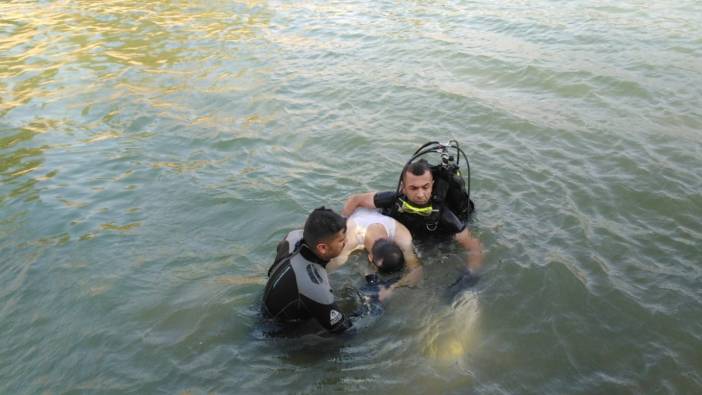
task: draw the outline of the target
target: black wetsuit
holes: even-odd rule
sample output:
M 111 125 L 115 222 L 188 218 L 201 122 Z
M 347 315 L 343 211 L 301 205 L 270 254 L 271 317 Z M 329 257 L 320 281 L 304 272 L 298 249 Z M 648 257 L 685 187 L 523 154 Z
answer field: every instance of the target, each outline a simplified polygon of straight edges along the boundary
M 427 216 L 405 212 L 401 209 L 401 199 L 409 202 L 406 196 L 393 192 L 379 192 L 374 195 L 374 203 L 377 208 L 381 209 L 382 213 L 395 219 L 407 227 L 414 239 L 419 240 L 435 239 L 442 240 L 448 239 L 464 230 L 466 226 L 464 221 L 458 218 L 449 208 L 444 206 L 435 196 L 432 196 L 432 205 L 435 209 L 431 215 Z
M 278 245 L 276 258 L 268 273 L 269 278 L 265 288 L 263 299 L 263 309 L 265 314 L 281 322 L 297 322 L 313 318 L 327 330 L 334 333 L 342 332 L 351 327 L 351 322 L 339 309 L 336 305 L 325 267 L 327 263 L 316 256 L 305 243 L 302 237 L 302 230 L 291 231 Z
M 393 192 L 382 192 L 374 194 L 374 204 L 384 214 L 392 217 L 407 227 L 413 238 L 418 241 L 444 241 L 449 239 L 466 228 L 466 223 L 460 219 L 454 212 L 444 205 L 442 201 L 433 195 L 431 200 L 434 210 L 431 215 L 427 216 L 405 212 L 401 210 L 402 205 L 400 199 L 408 201 L 406 196 Z M 475 285 L 479 278 L 466 268 L 448 289 L 451 300 L 465 289 Z M 471 206 L 472 202 L 468 201 Z

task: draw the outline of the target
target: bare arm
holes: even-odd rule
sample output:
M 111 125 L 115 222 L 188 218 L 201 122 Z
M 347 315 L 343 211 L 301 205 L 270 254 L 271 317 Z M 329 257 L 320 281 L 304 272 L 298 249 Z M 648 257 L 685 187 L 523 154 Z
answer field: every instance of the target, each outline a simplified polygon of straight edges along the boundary
M 392 288 L 407 286 L 411 287 L 416 286 L 419 281 L 421 280 L 422 270 L 421 266 L 412 246 L 412 238 L 410 233 L 404 225 L 396 221 L 396 232 L 395 241 L 402 251 L 404 257 L 407 270 L 406 272 L 399 281 L 392 285 Z
M 353 195 L 348 198 L 343 207 L 341 211 L 341 216 L 347 217 L 351 215 L 357 207 L 362 207 L 371 209 L 375 208 L 374 198 L 375 192 L 367 192 L 369 193 L 357 194 Z
M 337 270 L 347 262 L 350 254 L 359 249 L 363 248 L 363 245 L 360 245 L 353 240 L 347 239 L 346 244 L 340 255 L 330 260 L 328 264 L 325 267 L 328 273 L 330 273 Z
M 405 226 L 396 221 L 396 232 L 395 241 L 402 251 L 407 269 L 405 273 L 397 282 L 386 288 L 381 288 L 379 292 L 379 298 L 382 302 L 392 295 L 392 291 L 400 287 L 413 287 L 418 284 L 422 277 L 423 271 L 412 245 L 412 240 L 411 235 Z
M 355 234 L 356 227 L 355 223 L 351 220 L 347 220 L 347 230 L 345 240 L 345 245 L 341 253 L 336 257 L 330 260 L 326 267 L 327 272 L 330 273 L 338 269 L 347 262 L 350 254 L 358 248 L 358 246 L 354 236 Z
M 351 252 L 351 250 L 345 248 L 340 255 L 330 260 L 328 264 L 325 267 L 325 268 L 329 274 L 337 270 L 346 263 Z
M 481 242 L 470 233 L 466 227 L 464 230 L 454 236 L 455 240 L 468 252 L 467 263 L 467 268 L 474 273 L 482 267 L 483 254 Z

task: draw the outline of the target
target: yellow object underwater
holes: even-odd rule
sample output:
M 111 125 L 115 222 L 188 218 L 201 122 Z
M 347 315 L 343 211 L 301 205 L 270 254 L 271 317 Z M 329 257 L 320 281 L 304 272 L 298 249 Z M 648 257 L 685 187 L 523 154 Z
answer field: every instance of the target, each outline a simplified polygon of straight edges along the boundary
M 461 360 L 470 353 L 479 336 L 479 301 L 477 295 L 471 292 L 466 292 L 460 299 L 440 313 L 435 315 L 435 320 L 427 325 L 424 331 L 422 345 L 424 355 L 435 360 L 445 362 L 452 362 Z

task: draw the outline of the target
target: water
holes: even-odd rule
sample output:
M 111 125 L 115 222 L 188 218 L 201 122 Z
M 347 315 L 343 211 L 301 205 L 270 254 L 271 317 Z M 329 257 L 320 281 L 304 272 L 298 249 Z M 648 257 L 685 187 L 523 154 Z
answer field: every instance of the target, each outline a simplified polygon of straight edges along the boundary
M 10 1 L 0 5 L 0 328 L 0 393 L 368 393 L 699 393 L 702 389 L 701 215 L 702 211 L 702 6 L 695 1 L 553 2 L 529 2 L 263 2 Z M 423 251 L 426 278 L 418 289 L 400 291 L 381 316 L 362 319 L 356 336 L 343 339 L 267 339 L 261 336 L 257 306 L 276 241 L 302 223 L 310 210 L 323 204 L 338 210 L 349 193 L 392 189 L 404 160 L 425 140 L 459 139 L 471 159 L 473 196 L 478 209 L 470 228 L 486 247 L 485 272 L 478 286 L 452 302 L 443 296 L 464 259 L 455 245 Z M 361 280 L 354 267 L 363 257 L 331 277 L 339 295 L 348 299 Z

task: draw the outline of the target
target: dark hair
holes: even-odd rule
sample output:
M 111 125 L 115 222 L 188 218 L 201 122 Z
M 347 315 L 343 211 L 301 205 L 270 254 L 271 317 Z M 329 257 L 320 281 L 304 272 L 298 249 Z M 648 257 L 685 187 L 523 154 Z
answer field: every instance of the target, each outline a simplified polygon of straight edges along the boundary
M 424 158 L 419 160 L 411 163 L 407 166 L 403 175 L 403 181 L 406 172 L 410 172 L 414 175 L 419 176 L 423 175 L 427 171 L 431 171 L 431 166 Z
M 399 247 L 396 242 L 382 238 L 377 240 L 372 247 L 373 262 L 381 273 L 392 273 L 401 270 L 404 265 L 404 256 L 401 249 Z
M 305 223 L 303 233 L 303 237 L 307 244 L 313 248 L 319 243 L 327 240 L 340 231 L 346 229 L 346 219 L 333 211 L 322 206 L 312 211 Z

